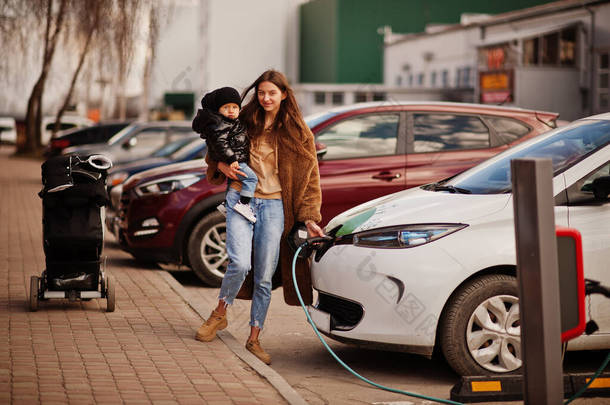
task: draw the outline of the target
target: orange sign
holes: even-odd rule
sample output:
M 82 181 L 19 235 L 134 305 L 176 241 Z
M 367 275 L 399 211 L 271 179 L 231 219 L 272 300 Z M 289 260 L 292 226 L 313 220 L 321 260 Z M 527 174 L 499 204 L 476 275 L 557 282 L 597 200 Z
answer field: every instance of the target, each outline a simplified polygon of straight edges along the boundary
M 509 77 L 507 72 L 503 72 L 501 73 L 481 73 L 481 90 L 504 90 L 509 88 Z

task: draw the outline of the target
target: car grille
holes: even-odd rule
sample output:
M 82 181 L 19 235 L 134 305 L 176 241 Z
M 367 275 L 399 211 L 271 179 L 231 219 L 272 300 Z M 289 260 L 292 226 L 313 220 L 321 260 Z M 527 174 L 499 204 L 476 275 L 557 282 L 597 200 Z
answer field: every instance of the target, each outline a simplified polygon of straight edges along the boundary
M 355 327 L 359 323 L 363 316 L 363 310 L 362 306 L 354 302 L 320 292 L 318 299 L 318 309 L 331 315 L 331 329 L 338 330 L 349 330 Z

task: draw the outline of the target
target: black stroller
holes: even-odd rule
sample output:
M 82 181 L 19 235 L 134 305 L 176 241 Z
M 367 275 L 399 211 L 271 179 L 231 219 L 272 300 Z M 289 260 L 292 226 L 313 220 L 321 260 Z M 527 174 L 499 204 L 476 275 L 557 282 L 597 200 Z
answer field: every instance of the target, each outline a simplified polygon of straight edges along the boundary
M 32 275 L 30 287 L 30 311 L 37 311 L 39 300 L 66 298 L 72 301 L 96 298 L 107 298 L 107 312 L 115 311 L 115 292 L 112 279 L 103 273 L 100 259 L 103 247 L 103 207 L 109 204 L 109 200 L 105 185 L 107 173 L 112 164 L 108 158 L 102 155 L 93 155 L 84 159 L 76 155 L 52 157 L 42 164 L 42 181 L 44 188 L 39 192 L 43 205 L 43 243 L 46 268 L 40 277 Z

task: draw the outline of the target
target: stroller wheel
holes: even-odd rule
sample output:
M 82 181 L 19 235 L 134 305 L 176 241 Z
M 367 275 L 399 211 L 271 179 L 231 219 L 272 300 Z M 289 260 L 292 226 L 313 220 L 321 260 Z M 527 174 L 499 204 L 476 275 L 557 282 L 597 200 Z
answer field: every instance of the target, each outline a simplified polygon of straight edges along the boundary
M 106 312 L 114 312 L 115 308 L 115 290 L 114 283 L 110 276 L 106 276 L 105 285 L 106 283 L 106 291 L 107 307 Z
M 38 307 L 39 287 L 39 277 L 35 276 L 31 276 L 30 283 L 30 298 L 29 303 L 30 311 L 37 311 Z

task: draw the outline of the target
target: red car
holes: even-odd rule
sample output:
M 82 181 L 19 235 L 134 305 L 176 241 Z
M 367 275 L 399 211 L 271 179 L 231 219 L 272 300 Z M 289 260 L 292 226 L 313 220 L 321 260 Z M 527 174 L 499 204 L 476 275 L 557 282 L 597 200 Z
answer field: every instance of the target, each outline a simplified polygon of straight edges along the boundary
M 306 121 L 316 136 L 323 198 L 322 212 L 324 224 L 341 212 L 366 201 L 404 189 L 440 180 L 465 170 L 515 144 L 555 127 L 558 114 L 539 111 L 461 103 L 399 103 L 380 102 L 353 105 L 308 117 Z M 225 247 L 225 219 L 215 208 L 224 198 L 225 186 L 212 186 L 205 179 L 205 162 L 198 160 L 159 168 L 137 174 L 113 192 L 115 203 L 119 205 L 118 216 L 108 224 L 118 237 L 122 247 L 137 258 L 150 261 L 183 263 L 189 265 L 202 280 L 212 286 L 220 285 L 227 263 Z

